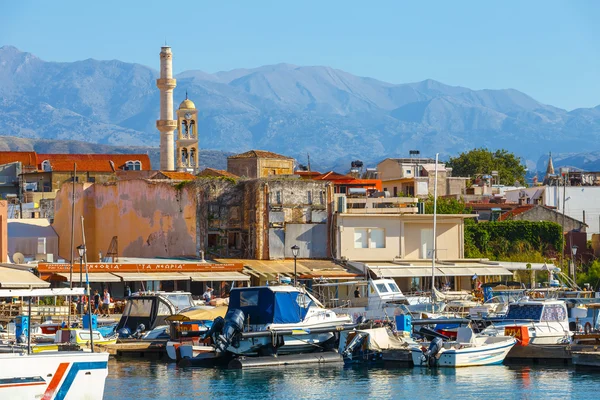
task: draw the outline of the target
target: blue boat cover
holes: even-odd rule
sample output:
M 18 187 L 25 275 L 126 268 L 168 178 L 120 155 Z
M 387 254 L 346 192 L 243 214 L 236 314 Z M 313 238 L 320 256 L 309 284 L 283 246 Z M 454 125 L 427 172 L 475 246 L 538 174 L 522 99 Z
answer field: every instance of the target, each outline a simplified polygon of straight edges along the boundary
M 259 325 L 272 323 L 285 324 L 301 322 L 305 316 L 312 302 L 309 297 L 298 291 L 288 292 L 274 292 L 267 287 L 262 287 L 258 288 L 243 288 L 231 290 L 230 301 L 228 310 L 239 309 L 243 311 L 246 317 L 246 322 L 252 325 Z

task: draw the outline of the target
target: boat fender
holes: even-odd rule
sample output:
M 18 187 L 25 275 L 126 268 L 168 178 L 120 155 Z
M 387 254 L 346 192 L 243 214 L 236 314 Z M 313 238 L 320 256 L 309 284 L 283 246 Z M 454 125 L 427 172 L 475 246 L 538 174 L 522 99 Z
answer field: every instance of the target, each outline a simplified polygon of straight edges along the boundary
M 586 322 L 584 328 L 584 332 L 587 336 L 588 335 L 590 334 L 592 330 L 592 326 L 590 322 Z

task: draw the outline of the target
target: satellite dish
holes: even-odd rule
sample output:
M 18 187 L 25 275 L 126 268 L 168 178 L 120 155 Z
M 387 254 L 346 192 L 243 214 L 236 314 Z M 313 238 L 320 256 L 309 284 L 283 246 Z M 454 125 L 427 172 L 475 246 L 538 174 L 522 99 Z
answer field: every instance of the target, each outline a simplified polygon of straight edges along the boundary
M 16 264 L 24 264 L 25 262 L 25 258 L 23 254 L 19 252 L 17 252 L 13 254 L 13 262 Z

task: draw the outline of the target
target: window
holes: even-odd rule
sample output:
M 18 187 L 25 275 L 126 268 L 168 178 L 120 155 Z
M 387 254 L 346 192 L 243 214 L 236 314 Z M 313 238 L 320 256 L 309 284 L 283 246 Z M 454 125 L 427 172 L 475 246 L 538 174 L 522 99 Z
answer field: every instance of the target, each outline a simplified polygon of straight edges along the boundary
M 44 160 L 41 165 L 43 171 L 52 171 L 52 168 L 49 160 Z
M 384 283 L 378 283 L 380 284 L 376 284 L 377 288 L 380 293 L 387 293 L 389 291 L 387 287 Z
M 407 171 L 406 169 L 406 174 L 409 175 L 411 174 L 411 170 L 409 168 Z
M 389 289 L 390 287 L 391 292 L 395 292 L 396 293 L 401 292 L 398 286 L 394 283 L 388 283 Z
M 276 204 L 282 204 L 282 191 L 278 190 L 276 193 Z
M 241 291 L 240 294 L 240 307 L 257 306 L 258 304 L 258 300 L 259 294 L 258 290 L 248 290 L 246 291 Z
M 140 163 L 142 162 L 137 160 L 135 161 L 127 161 L 126 163 L 125 170 L 141 170 L 142 164 Z
M 97 178 L 93 177 L 88 177 L 87 180 L 88 183 L 95 183 L 96 180 L 95 179 Z
M 385 237 L 384 230 L 382 229 L 371 229 L 370 232 L 370 248 L 385 248 Z
M 307 204 L 312 204 L 312 191 L 308 190 L 310 191 L 307 191 Z
M 368 234 L 368 230 L 365 228 L 355 228 L 354 231 L 354 248 L 367 248 Z
M 397 196 L 398 192 L 398 188 L 396 187 L 395 187 L 393 189 L 393 197 L 399 197 Z

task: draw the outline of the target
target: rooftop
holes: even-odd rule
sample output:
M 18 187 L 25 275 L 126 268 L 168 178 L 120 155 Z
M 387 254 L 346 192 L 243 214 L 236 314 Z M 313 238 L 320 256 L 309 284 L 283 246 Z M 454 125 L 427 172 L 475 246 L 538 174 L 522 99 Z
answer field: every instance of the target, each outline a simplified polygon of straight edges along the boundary
M 253 158 L 262 158 L 281 159 L 292 160 L 293 158 L 285 156 L 275 153 L 267 151 L 261 150 L 251 150 L 244 153 L 239 154 L 227 157 L 230 159 Z
M 187 172 L 167 171 L 159 171 L 154 174 L 154 175 L 149 178 L 152 179 L 162 179 L 179 180 L 183 181 L 188 180 L 194 180 L 195 176 L 192 174 Z
M 15 162 L 19 162 L 24 165 L 33 166 L 37 165 L 37 157 L 34 151 L 21 152 L 7 151 L 2 151 L 0 154 L 0 165 L 8 164 Z
M 141 170 L 149 170 L 151 166 L 148 154 L 37 154 L 37 163 L 39 171 L 43 171 L 42 164 L 45 161 L 49 161 L 52 171 L 66 172 L 67 171 L 72 171 L 75 163 L 78 171 L 101 172 L 113 172 L 125 169 L 127 161 L 137 161 L 141 162 Z
M 234 174 L 224 170 L 215 169 L 211 168 L 205 168 L 205 169 L 201 171 L 198 175 L 200 177 L 222 177 L 239 178 L 238 176 Z

